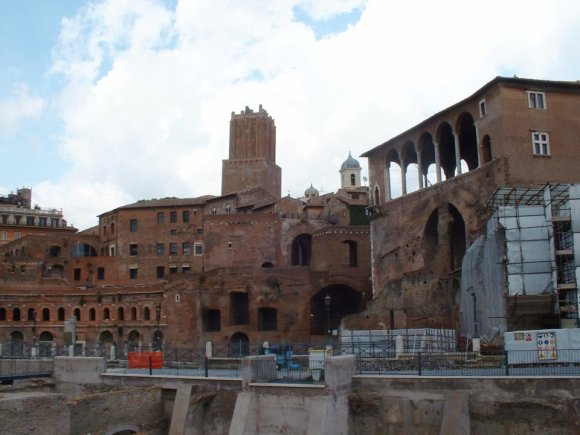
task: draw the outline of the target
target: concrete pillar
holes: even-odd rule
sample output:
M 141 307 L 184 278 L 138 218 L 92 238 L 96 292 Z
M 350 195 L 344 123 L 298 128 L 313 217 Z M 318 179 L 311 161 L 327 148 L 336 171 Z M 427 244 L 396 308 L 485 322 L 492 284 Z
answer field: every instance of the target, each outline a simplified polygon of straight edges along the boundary
M 456 163 L 456 172 L 458 175 L 462 173 L 461 168 L 461 160 L 460 145 L 459 136 L 458 134 L 454 132 L 453 134 L 454 138 L 455 151 Z
M 399 358 L 399 357 L 404 351 L 404 343 L 403 338 L 401 335 L 397 335 L 396 340 L 395 338 L 395 343 L 396 357 Z
M 436 168 L 436 180 L 438 183 L 442 181 L 441 172 L 441 167 L 440 154 L 439 145 L 437 142 L 433 142 L 435 154 Z

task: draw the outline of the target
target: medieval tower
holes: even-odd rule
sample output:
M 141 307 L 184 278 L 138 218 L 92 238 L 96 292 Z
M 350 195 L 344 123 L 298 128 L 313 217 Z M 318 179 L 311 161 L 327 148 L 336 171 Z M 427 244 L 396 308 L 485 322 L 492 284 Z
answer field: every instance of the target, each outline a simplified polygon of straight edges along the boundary
M 279 199 L 281 195 L 281 168 L 275 163 L 276 149 L 276 130 L 274 121 L 260 105 L 257 113 L 247 107 L 239 114 L 232 113 L 230 124 L 230 136 L 229 159 L 223 160 L 222 173 L 222 195 L 227 195 L 251 187 L 262 187 Z

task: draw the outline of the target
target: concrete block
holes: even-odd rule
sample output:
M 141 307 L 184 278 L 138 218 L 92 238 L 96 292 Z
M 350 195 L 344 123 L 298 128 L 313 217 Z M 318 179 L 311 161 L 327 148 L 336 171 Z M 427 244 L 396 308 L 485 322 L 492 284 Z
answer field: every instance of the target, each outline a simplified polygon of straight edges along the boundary
M 101 374 L 106 371 L 106 362 L 104 358 L 98 357 L 54 357 L 54 366 L 53 377 L 56 382 L 65 382 L 81 384 L 102 384 Z
M 468 394 L 454 393 L 449 393 L 446 397 L 442 422 L 440 431 L 440 435 L 470 435 L 470 422 L 468 398 Z
M 174 403 L 171 421 L 169 435 L 181 435 L 185 433 L 187 416 L 189 409 L 192 388 L 192 384 L 181 384 L 177 390 L 175 401 Z

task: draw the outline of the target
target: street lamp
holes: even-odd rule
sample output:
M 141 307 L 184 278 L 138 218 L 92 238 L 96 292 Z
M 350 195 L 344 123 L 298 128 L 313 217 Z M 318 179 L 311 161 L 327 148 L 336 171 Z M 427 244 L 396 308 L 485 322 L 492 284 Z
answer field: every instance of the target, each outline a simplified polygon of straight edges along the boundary
M 330 312 L 331 298 L 329 294 L 327 294 L 324 298 L 324 303 L 326 307 L 327 319 L 327 331 L 330 336 L 331 331 L 330 318 Z

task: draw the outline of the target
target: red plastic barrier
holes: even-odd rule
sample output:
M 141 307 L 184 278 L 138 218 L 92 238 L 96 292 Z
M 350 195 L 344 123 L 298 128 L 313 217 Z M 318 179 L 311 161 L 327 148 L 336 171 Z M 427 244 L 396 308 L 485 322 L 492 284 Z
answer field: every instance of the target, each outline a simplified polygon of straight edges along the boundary
M 150 360 L 151 362 L 151 368 L 155 369 L 159 369 L 163 368 L 163 354 L 160 352 L 129 352 L 128 357 L 129 369 L 146 368 L 150 368 Z

